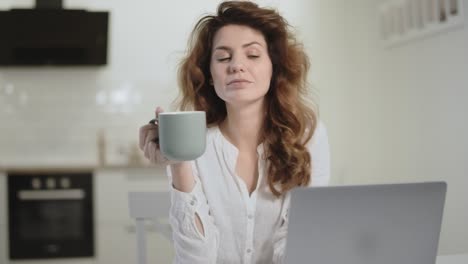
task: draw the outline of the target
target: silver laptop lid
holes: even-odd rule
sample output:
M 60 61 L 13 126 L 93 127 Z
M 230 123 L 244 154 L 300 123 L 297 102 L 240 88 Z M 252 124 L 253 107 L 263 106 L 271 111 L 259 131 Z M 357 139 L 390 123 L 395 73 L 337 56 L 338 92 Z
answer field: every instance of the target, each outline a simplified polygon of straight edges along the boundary
M 304 188 L 298 188 L 292 191 L 291 204 L 290 210 L 285 263 L 354 264 L 434 264 L 436 259 L 441 224 L 446 191 L 446 182 L 428 182 L 424 183 L 346 186 Z

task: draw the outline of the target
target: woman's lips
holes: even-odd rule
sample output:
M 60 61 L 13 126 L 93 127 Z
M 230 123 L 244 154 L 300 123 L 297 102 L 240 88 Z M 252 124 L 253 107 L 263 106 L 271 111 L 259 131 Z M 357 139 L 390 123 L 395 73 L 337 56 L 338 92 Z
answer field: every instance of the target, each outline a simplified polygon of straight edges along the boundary
M 226 84 L 229 85 L 236 85 L 250 83 L 252 82 L 244 79 L 235 79 L 230 81 Z

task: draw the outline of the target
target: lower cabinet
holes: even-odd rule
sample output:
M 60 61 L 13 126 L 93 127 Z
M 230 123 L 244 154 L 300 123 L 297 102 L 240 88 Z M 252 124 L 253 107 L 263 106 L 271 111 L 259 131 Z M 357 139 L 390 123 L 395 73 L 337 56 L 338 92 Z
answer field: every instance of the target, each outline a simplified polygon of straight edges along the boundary
M 137 263 L 136 233 L 133 224 L 113 223 L 110 224 L 100 225 L 97 231 L 97 246 L 96 263 L 103 264 L 111 263 L 114 264 L 120 264 Z M 172 263 L 174 255 L 173 247 L 171 241 L 152 227 L 149 225 L 146 232 L 147 244 L 147 263 Z
M 137 255 L 135 221 L 130 217 L 128 203 L 128 193 L 142 191 L 148 192 L 158 191 L 156 192 L 168 191 L 169 184 L 164 170 L 159 169 L 133 169 L 129 170 L 101 170 L 96 172 L 95 177 L 95 223 L 96 263 L 103 264 L 120 264 L 137 263 Z M 169 212 L 160 212 L 163 223 L 157 225 L 151 222 L 146 222 L 147 263 L 172 263 L 174 252 L 170 235 L 168 235 L 169 225 L 167 220 Z

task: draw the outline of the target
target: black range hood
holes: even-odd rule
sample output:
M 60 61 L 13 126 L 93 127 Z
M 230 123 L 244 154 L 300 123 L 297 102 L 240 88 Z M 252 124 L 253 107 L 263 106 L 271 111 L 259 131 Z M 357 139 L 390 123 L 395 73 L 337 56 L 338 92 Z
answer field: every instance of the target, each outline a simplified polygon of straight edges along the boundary
M 91 12 L 84 10 L 62 9 L 62 0 L 36 0 L 36 7 L 32 9 L 13 9 L 6 11 L 0 11 L 0 66 L 64 65 L 107 65 L 108 28 L 109 12 Z

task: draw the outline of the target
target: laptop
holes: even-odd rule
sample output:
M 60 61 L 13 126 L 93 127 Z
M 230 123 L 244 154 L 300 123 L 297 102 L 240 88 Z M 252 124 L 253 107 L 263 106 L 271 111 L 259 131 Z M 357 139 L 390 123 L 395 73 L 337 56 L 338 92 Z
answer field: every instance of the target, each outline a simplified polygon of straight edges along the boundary
M 286 264 L 306 263 L 329 264 L 435 264 L 447 185 L 443 182 L 414 183 L 325 187 L 303 188 L 297 188 L 292 191 L 285 259 Z

